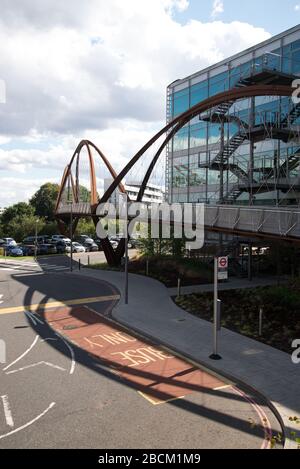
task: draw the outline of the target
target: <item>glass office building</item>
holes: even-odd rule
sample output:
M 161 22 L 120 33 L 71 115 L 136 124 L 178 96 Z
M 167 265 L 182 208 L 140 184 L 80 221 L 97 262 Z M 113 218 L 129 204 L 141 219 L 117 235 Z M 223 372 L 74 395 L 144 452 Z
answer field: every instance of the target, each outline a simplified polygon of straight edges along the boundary
M 167 199 L 171 202 L 197 202 L 234 204 L 279 205 L 297 205 L 300 200 L 300 175 L 299 171 L 300 141 L 299 136 L 300 104 L 295 104 L 291 98 L 283 98 L 266 96 L 227 102 L 195 118 L 178 132 L 167 147 L 166 176 L 166 187 Z M 183 79 L 177 80 L 167 87 L 167 122 L 196 104 L 209 97 L 232 88 L 258 84 L 291 85 L 294 79 L 300 77 L 300 25 L 299 25 L 260 44 Z

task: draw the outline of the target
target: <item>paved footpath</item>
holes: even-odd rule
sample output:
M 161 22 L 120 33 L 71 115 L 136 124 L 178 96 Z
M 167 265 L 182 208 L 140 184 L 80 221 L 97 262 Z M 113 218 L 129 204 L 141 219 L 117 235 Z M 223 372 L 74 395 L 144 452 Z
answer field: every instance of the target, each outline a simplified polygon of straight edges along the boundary
M 278 278 L 277 276 L 271 276 L 264 278 L 256 278 L 251 281 L 245 280 L 246 279 L 233 278 L 225 282 L 219 282 L 219 290 L 225 291 L 243 288 L 244 289 L 269 286 L 281 284 L 288 282 L 285 277 Z M 181 287 L 180 292 L 181 295 L 185 295 L 201 293 L 208 292 L 213 292 L 214 286 L 211 282 L 211 284 L 207 284 L 190 286 Z M 177 296 L 178 292 L 178 287 L 168 288 L 169 296 Z
M 170 297 L 168 289 L 158 281 L 142 276 L 129 274 L 129 305 L 124 305 L 124 273 L 87 269 L 83 269 L 80 274 L 104 280 L 114 285 L 121 292 L 121 300 L 112 312 L 113 317 L 119 322 L 135 330 L 158 340 L 175 350 L 230 379 L 240 381 L 252 387 L 268 399 L 282 422 L 286 437 L 285 448 L 295 448 L 296 444 L 290 437 L 292 432 L 299 431 L 299 426 L 290 421 L 289 417 L 300 416 L 300 365 L 293 364 L 290 355 L 236 333 L 223 328 L 220 333 L 220 352 L 223 358 L 220 362 L 210 361 L 209 356 L 212 352 L 212 325 L 208 322 L 195 317 L 176 306 Z

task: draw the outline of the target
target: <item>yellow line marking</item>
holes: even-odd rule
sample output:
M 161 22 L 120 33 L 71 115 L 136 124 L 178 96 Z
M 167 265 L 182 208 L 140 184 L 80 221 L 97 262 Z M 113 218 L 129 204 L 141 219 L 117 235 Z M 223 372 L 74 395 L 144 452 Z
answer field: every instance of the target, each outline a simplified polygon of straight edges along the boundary
M 41 303 L 29 305 L 15 306 L 17 307 L 0 308 L 0 314 L 7 314 L 28 311 L 35 313 L 42 310 L 59 307 L 78 305 L 85 304 L 103 302 L 111 301 L 120 299 L 120 295 L 111 295 L 107 296 L 103 296 L 84 298 L 76 299 L 61 301 L 57 301 L 45 303 Z
M 232 387 L 232 385 L 226 385 L 222 386 L 214 388 L 212 389 L 215 391 L 226 389 Z
M 176 400 L 185 398 L 185 396 L 180 396 L 164 400 L 160 400 L 155 398 L 151 398 L 149 395 L 144 393 L 140 391 L 137 391 L 141 396 L 147 400 L 153 405 L 161 405 Z

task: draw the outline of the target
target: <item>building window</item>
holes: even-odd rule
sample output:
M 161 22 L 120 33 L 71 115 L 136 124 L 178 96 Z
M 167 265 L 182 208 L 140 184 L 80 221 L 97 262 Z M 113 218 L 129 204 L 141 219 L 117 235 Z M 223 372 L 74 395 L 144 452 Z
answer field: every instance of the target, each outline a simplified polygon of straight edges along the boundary
M 196 84 L 191 86 L 191 104 L 190 102 L 191 107 L 204 100 L 208 98 L 208 82 L 206 79 L 206 81 L 199 83 Z
M 177 132 L 173 139 L 173 151 L 178 151 L 186 149 L 188 149 L 189 141 L 189 129 L 186 127 Z
M 174 93 L 173 98 L 174 102 L 173 107 L 173 118 L 189 109 L 189 88 L 185 88 L 185 89 Z
M 201 124 L 193 125 L 190 127 L 190 148 L 198 147 L 207 145 L 206 144 L 207 134 L 207 127 L 206 122 L 205 124 Z

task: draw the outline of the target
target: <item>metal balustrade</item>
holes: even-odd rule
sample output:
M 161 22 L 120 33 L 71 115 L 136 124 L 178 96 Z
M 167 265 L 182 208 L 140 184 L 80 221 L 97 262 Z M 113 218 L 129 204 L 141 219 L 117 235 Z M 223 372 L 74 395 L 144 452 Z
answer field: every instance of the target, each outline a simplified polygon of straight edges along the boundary
M 300 241 L 300 208 L 262 207 L 252 206 L 250 207 L 218 205 L 205 205 L 205 214 L 204 221 L 205 229 L 209 231 L 217 231 L 235 234 L 246 234 L 249 236 L 263 236 L 267 238 L 273 238 L 284 239 L 292 241 Z M 57 214 L 67 217 L 70 216 L 72 211 L 73 215 L 84 216 L 92 216 L 92 210 L 90 204 L 84 203 L 74 203 L 71 208 L 71 204 L 60 204 L 57 210 Z

